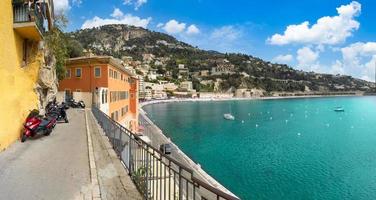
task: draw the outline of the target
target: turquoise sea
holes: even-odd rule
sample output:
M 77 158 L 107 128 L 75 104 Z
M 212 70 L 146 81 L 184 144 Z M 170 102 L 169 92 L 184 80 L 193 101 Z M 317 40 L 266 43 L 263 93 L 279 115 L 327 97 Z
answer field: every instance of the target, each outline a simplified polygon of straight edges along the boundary
M 305 200 L 314 199 L 321 200 L 368 199 L 372 200 L 376 199 L 376 97 L 339 97 L 337 98 L 323 98 L 268 100 L 205 102 L 193 102 L 158 104 L 143 107 L 150 118 L 188 155 L 196 162 L 200 163 L 204 170 L 242 199 L 284 199 Z M 224 120 L 223 114 L 228 113 L 230 109 L 235 117 L 235 121 Z M 336 106 L 342 106 L 346 112 L 333 112 Z

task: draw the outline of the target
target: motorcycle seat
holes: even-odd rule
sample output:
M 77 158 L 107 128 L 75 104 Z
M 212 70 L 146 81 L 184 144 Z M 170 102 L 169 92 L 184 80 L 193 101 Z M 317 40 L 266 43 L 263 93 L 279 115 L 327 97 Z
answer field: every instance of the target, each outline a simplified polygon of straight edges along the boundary
M 40 125 L 40 126 L 44 127 L 48 125 L 50 121 L 45 119 L 43 119 Z

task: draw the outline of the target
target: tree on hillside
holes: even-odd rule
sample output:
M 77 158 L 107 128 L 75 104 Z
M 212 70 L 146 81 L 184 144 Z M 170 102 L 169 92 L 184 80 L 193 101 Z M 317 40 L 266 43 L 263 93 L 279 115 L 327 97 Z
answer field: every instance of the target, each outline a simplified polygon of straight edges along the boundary
M 56 73 L 59 80 L 61 80 L 64 78 L 66 70 L 65 69 L 65 64 L 66 60 L 68 57 L 68 52 L 65 34 L 61 31 L 66 26 L 68 22 L 67 18 L 63 15 L 57 15 L 59 16 L 55 16 L 55 23 L 53 28 L 47 33 L 45 37 L 45 41 L 47 46 L 52 52 L 55 57 L 56 61 Z

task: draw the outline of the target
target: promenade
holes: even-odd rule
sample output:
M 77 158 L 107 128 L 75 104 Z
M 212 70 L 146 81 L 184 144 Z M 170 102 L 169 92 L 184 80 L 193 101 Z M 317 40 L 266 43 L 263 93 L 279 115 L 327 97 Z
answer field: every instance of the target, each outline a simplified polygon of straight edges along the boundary
M 118 199 L 142 199 L 126 172 L 120 163 L 119 159 L 111 153 L 111 147 L 106 146 L 106 140 L 98 133 L 98 127 L 93 119 L 90 110 L 69 109 L 68 112 L 70 123 L 59 123 L 50 136 L 37 138 L 28 140 L 24 143 L 17 141 L 7 149 L 0 153 L 0 199 L 15 200 L 37 200 L 44 199 L 65 200 Z M 88 135 L 90 139 L 90 145 L 88 145 Z

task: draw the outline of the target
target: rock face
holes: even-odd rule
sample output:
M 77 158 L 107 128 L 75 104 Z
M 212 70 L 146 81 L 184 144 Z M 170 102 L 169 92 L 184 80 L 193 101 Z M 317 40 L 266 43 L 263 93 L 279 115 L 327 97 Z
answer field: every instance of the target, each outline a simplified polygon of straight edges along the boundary
M 43 114 L 45 113 L 45 108 L 48 102 L 52 101 L 56 96 L 58 89 L 57 90 L 58 82 L 58 78 L 57 78 L 55 66 L 56 66 L 56 60 L 54 56 L 51 51 L 47 48 L 46 49 L 45 45 L 41 42 L 40 47 L 43 52 L 43 58 L 41 61 L 41 65 L 39 71 L 39 75 L 37 84 L 35 88 L 37 94 L 39 99 L 38 106 L 40 113 Z

